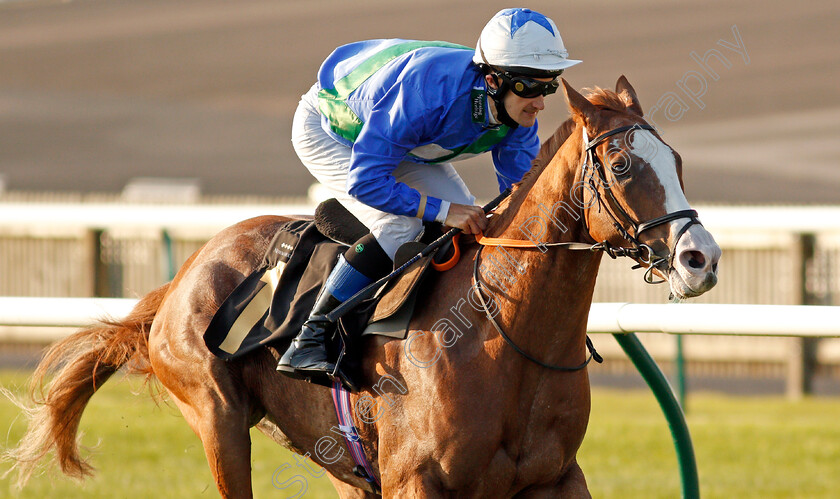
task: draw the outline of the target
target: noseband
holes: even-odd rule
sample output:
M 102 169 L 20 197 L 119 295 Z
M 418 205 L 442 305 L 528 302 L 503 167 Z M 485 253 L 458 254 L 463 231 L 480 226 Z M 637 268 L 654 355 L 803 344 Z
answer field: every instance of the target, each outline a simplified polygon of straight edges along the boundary
M 560 247 L 573 250 L 603 251 L 613 259 L 623 255 L 634 259 L 638 262 L 634 269 L 648 265 L 644 278 L 645 282 L 654 285 L 665 280 L 654 281 L 653 270 L 662 264 L 667 263 L 666 271 L 672 268 L 678 242 L 684 233 L 694 224 L 702 225 L 695 210 L 680 210 L 639 223 L 623 209 L 612 191 L 606 176 L 604 165 L 598 159 L 595 148 L 609 137 L 624 132 L 641 129 L 655 131 L 652 126 L 645 124 L 635 124 L 616 128 L 600 135 L 590 142 L 585 127 L 583 131 L 585 159 L 581 178 L 589 184 L 595 196 L 599 212 L 604 208 L 618 233 L 630 243 L 632 247 L 616 246 L 606 240 L 593 244 L 574 242 L 563 242 L 543 243 L 540 247 Z M 596 352 L 590 339 L 586 337 L 586 346 L 590 354 L 582 364 L 571 367 L 552 365 L 543 362 L 518 347 L 508 336 L 494 318 L 483 296 L 484 290 L 479 278 L 479 264 L 483 246 L 536 247 L 536 244 L 516 244 L 524 241 L 489 238 L 478 236 L 477 241 L 481 244 L 474 259 L 473 277 L 475 284 L 477 297 L 491 323 L 504 340 L 517 352 L 529 360 L 545 368 L 558 371 L 575 371 L 585 368 L 593 358 L 599 363 L 603 360 Z M 687 218 L 688 222 L 680 229 L 674 241 L 674 248 L 669 248 L 669 254 L 665 257 L 657 256 L 652 247 L 640 241 L 638 237 L 642 232 L 681 218 Z M 600 182 L 607 196 L 606 202 L 603 198 L 595 182 Z M 586 234 L 590 233 L 585 212 L 582 217 Z M 632 227 L 632 235 L 619 220 L 619 216 Z

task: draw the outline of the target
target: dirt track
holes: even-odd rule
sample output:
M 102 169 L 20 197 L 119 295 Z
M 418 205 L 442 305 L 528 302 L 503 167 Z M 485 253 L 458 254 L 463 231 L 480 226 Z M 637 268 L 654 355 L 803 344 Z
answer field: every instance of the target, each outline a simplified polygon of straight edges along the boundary
M 206 193 L 303 194 L 312 180 L 293 154 L 289 140 L 291 117 L 298 98 L 312 83 L 321 60 L 337 45 L 358 39 L 384 37 L 440 39 L 472 45 L 486 19 L 509 2 L 432 0 L 293 1 L 149 0 L 142 2 L 118 0 L 0 2 L 0 172 L 10 190 L 120 191 L 130 178 L 153 176 L 198 177 Z M 690 201 L 794 202 L 840 202 L 840 96 L 836 83 L 840 74 L 840 4 L 835 0 L 800 2 L 720 1 L 678 4 L 661 0 L 633 2 L 563 2 L 535 0 L 528 5 L 554 18 L 573 57 L 585 60 L 565 75 L 574 86 L 612 86 L 619 74 L 626 74 L 638 91 L 646 111 L 661 103 L 657 121 L 667 141 L 683 155 Z M 459 163 L 459 169 L 477 196 L 492 196 L 495 185 L 488 158 Z M 566 117 L 565 105 L 557 95 L 541 119 L 543 137 Z M 681 117 L 672 121 L 665 117 L 665 103 L 675 95 L 685 103 Z M 691 57 L 693 51 L 701 58 L 713 48 L 727 60 L 711 55 L 705 68 Z M 689 90 L 705 94 L 693 100 L 679 85 Z M 743 41 L 740 51 L 733 25 Z

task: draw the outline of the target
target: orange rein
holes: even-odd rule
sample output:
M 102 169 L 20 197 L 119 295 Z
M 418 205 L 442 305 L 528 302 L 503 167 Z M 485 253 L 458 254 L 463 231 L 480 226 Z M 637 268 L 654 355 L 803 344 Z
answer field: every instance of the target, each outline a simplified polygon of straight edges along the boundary
M 443 272 L 449 270 L 455 266 L 458 262 L 461 254 L 459 246 L 459 241 L 461 233 L 456 233 L 452 239 L 453 254 L 447 262 L 438 263 L 432 260 L 432 267 L 439 272 Z
M 521 248 L 537 248 L 536 244 L 529 240 L 524 240 L 500 238 L 483 237 L 483 233 L 479 232 L 475 237 L 476 242 L 484 246 L 497 246 Z
M 482 231 L 474 235 L 477 243 L 484 246 L 498 246 L 520 248 L 537 248 L 536 244 L 528 240 L 484 237 Z M 457 264 L 460 258 L 461 252 L 459 246 L 460 232 L 453 237 L 452 243 L 454 251 L 452 257 L 445 262 L 439 263 L 433 261 L 432 266 L 436 271 L 443 272 L 449 270 Z

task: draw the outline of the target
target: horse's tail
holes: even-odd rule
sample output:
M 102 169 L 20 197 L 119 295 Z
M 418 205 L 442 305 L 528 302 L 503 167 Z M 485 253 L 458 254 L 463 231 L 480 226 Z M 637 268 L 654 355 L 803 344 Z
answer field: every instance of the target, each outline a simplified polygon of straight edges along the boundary
M 3 477 L 17 468 L 17 486 L 24 486 L 39 463 L 53 449 L 62 472 L 69 476 L 79 479 L 92 475 L 93 467 L 80 457 L 77 433 L 82 413 L 93 394 L 121 367 L 128 373 L 145 374 L 148 381 L 154 374 L 149 361 L 148 340 L 150 327 L 170 285 L 166 284 L 143 297 L 128 316 L 120 320 L 107 319 L 77 332 L 51 346 L 38 366 L 32 378 L 29 393 L 33 406 L 18 400 L 6 389 L 3 393 L 24 410 L 29 425 L 18 447 L 4 453 L 4 459 L 13 461 L 13 466 Z M 53 378 L 45 384 L 45 378 L 50 374 Z

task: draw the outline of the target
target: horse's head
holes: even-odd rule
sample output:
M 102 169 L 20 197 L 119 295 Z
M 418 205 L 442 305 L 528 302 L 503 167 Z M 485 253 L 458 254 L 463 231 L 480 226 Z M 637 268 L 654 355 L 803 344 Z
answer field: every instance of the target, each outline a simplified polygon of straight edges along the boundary
M 587 99 L 563 81 L 564 91 L 575 122 L 581 133 L 581 153 L 585 158 L 577 177 L 588 235 L 596 242 L 607 241 L 608 246 L 628 248 L 628 254 L 648 269 L 647 280 L 654 273 L 667 280 L 674 295 L 679 298 L 698 296 L 712 288 L 717 282 L 717 264 L 722 252 L 711 234 L 700 224 L 694 211 L 690 208 L 683 191 L 681 158 L 643 118 L 643 111 L 634 90 L 623 75 L 618 81 L 615 91 L 596 89 Z

